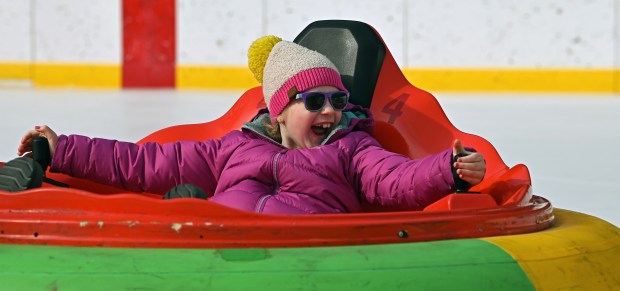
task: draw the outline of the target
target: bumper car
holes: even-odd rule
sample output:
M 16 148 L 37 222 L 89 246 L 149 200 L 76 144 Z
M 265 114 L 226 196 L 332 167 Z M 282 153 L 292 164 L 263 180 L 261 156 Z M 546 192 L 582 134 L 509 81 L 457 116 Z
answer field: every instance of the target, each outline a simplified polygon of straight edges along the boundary
M 462 132 L 452 125 L 435 98 L 407 81 L 377 31 L 367 24 L 353 21 L 330 20 L 311 23 L 293 41 L 326 55 L 340 70 L 345 86 L 350 89 L 353 103 L 370 108 L 377 122 L 376 138 L 389 150 L 417 158 L 448 148 L 456 137 L 483 153 L 488 167 L 484 181 L 467 192 L 451 194 L 418 212 L 367 206 L 363 213 L 319 215 L 278 215 L 260 214 L 231 209 L 205 200 L 191 199 L 162 200 L 160 195 L 136 193 L 55 173 L 46 173 L 47 178 L 67 184 L 68 188 L 46 183 L 42 187 L 19 192 L 0 192 L 0 281 L 7 290 L 36 289 L 207 289 L 230 290 L 268 289 L 332 289 L 336 290 L 421 289 L 543 290 L 572 289 L 597 290 L 620 289 L 620 230 L 615 226 L 595 217 L 553 207 L 550 201 L 533 193 L 529 172 L 525 165 L 507 166 L 491 143 L 478 136 Z M 152 133 L 137 143 L 217 138 L 239 127 L 265 106 L 260 86 L 245 92 L 226 114 L 211 122 L 173 126 Z

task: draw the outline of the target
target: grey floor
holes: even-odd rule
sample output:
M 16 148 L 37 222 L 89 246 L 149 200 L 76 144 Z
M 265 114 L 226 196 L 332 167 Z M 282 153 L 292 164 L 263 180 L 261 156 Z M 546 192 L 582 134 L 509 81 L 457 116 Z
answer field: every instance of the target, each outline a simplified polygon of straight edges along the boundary
M 602 218 L 616 225 L 620 225 L 620 198 L 618 194 L 620 179 L 615 169 L 620 163 L 620 134 L 620 96 L 607 95 L 547 94 L 453 94 L 437 93 L 437 97 L 452 122 L 461 130 L 482 136 L 494 144 L 508 165 L 526 164 L 532 174 L 534 193 L 550 199 L 555 207 L 573 210 Z M 136 141 L 155 130 L 178 124 L 203 122 L 217 118 L 229 108 L 242 92 L 238 91 L 181 92 L 170 90 L 130 90 L 116 91 L 52 90 L 13 88 L 2 88 L 0 92 L 0 161 L 6 161 L 16 157 L 16 148 L 23 133 L 36 125 L 47 124 L 58 133 L 74 133 L 130 141 Z

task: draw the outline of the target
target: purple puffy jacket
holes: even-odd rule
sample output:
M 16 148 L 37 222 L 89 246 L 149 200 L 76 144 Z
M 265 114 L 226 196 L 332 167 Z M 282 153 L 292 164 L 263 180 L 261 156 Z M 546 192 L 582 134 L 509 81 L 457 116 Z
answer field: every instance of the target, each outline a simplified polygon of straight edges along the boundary
M 164 144 L 148 143 L 139 146 L 131 143 L 73 135 L 69 136 L 60 136 L 51 166 L 51 170 L 138 192 L 164 193 L 179 184 L 188 183 L 194 184 L 205 190 L 212 202 L 238 209 L 263 213 L 287 214 L 338 213 L 362 211 L 361 201 L 403 209 L 420 210 L 455 190 L 454 181 L 451 171 L 451 149 L 416 160 L 384 150 L 369 133 L 375 127 L 369 112 L 358 107 L 350 107 L 343 114 L 342 121 L 321 146 L 307 149 L 288 149 L 265 136 L 261 121 L 269 115 L 259 114 L 254 121 L 245 125 L 241 131 L 233 131 L 218 140 L 207 140 L 202 142 L 184 141 Z

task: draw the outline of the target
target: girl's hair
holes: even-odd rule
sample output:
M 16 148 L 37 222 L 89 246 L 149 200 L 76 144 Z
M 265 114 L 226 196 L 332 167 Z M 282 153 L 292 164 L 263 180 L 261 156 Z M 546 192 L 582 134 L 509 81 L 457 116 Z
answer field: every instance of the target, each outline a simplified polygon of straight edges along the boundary
M 280 129 L 279 123 L 277 121 L 275 125 L 271 124 L 270 118 L 266 118 L 264 119 L 263 120 L 263 124 L 266 130 L 266 133 L 268 137 L 279 143 L 282 143 L 282 139 Z
M 282 140 L 281 132 L 279 122 L 276 121 L 275 125 L 271 123 L 271 119 L 268 118 L 263 119 L 263 124 L 266 130 L 266 133 L 268 137 L 281 144 Z M 288 106 L 292 100 L 293 101 L 295 96 L 298 92 L 296 87 L 292 87 L 287 93 L 289 97 L 289 101 L 280 114 L 283 114 L 288 110 Z

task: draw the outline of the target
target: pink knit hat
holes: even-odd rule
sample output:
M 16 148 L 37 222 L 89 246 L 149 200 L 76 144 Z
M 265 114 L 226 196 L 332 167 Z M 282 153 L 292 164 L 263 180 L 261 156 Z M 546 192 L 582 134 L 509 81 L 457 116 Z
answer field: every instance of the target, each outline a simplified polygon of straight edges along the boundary
M 282 40 L 274 36 L 267 36 L 258 39 L 251 45 L 248 51 L 248 64 L 256 79 L 262 83 L 264 96 L 272 121 L 281 113 L 290 101 L 289 93 L 293 89 L 297 92 L 302 92 L 318 86 L 332 86 L 344 91 L 347 91 L 342 82 L 337 68 L 328 58 L 321 54 L 292 42 Z

